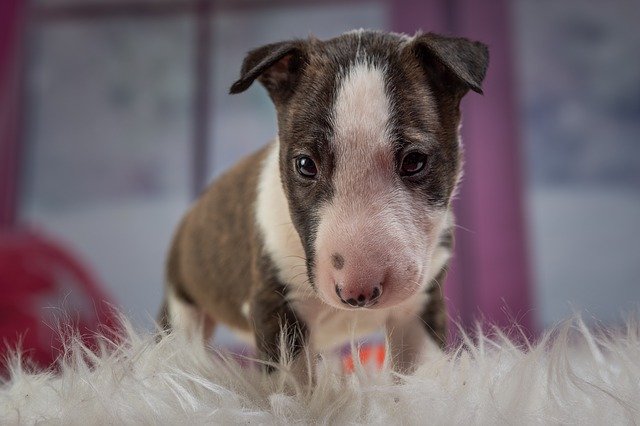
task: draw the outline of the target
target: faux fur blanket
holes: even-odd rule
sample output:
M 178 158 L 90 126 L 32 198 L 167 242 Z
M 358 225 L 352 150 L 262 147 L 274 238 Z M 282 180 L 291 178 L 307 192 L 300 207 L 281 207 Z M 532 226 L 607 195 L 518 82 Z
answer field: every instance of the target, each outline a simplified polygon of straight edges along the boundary
M 28 372 L 18 357 L 11 361 L 11 377 L 0 385 L 0 424 L 246 424 L 322 423 L 327 424 L 585 424 L 602 425 L 640 423 L 640 331 L 638 319 L 629 320 L 625 328 L 615 332 L 589 331 L 581 319 L 575 318 L 549 331 L 534 345 L 519 346 L 497 332 L 492 337 L 482 334 L 473 339 L 466 337 L 456 349 L 435 357 L 411 376 L 398 378 L 386 365 L 380 370 L 357 364 L 354 373 L 345 374 L 335 360 L 319 361 L 314 387 L 303 387 L 281 367 L 279 374 L 264 375 L 255 367 L 242 366 L 228 357 L 216 355 L 174 334 L 158 341 L 152 333 L 136 331 L 125 321 L 125 331 L 115 340 L 103 337 L 101 350 L 91 352 L 77 342 L 71 342 L 57 372 Z

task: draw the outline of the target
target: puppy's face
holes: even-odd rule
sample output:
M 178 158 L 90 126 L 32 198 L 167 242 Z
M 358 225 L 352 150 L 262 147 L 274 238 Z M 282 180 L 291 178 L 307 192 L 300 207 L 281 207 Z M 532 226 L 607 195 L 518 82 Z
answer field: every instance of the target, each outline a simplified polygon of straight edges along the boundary
M 256 77 L 265 85 L 277 108 L 280 146 L 280 171 L 292 219 L 305 249 L 309 280 L 325 302 L 338 308 L 384 308 L 400 303 L 422 289 L 434 274 L 432 256 L 444 227 L 452 194 L 457 184 L 460 168 L 460 150 L 457 136 L 460 100 L 469 89 L 479 91 L 487 63 L 487 49 L 479 43 L 427 34 L 409 38 L 399 35 L 358 31 L 325 42 L 314 40 L 286 42 L 269 45 L 251 52 L 245 61 L 241 79 L 232 86 L 232 92 L 244 91 Z

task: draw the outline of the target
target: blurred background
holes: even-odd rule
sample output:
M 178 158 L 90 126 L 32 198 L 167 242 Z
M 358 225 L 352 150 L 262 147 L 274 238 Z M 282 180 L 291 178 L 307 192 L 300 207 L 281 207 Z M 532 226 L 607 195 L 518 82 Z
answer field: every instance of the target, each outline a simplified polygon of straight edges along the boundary
M 592 1 L 584 0 L 445 1 L 289 0 L 2 0 L 0 14 L 0 338 L 10 342 L 27 330 L 26 346 L 47 352 L 52 338 L 47 324 L 54 313 L 67 312 L 88 327 L 109 319 L 98 301 L 107 299 L 144 327 L 151 327 L 162 297 L 164 258 L 173 230 L 184 211 L 204 185 L 242 156 L 263 145 L 276 134 L 275 112 L 264 90 L 257 85 L 238 97 L 226 95 L 247 50 L 262 44 L 312 34 L 324 39 L 356 27 L 413 33 L 419 29 L 469 37 L 488 43 L 492 56 L 483 96 L 469 94 L 463 102 L 463 135 L 467 157 L 464 185 L 455 207 L 458 219 L 456 258 L 446 286 L 452 316 L 466 326 L 479 317 L 507 326 L 515 319 L 534 334 L 578 310 L 609 324 L 621 322 L 621 312 L 635 309 L 640 298 L 640 88 L 640 2 L 633 0 Z

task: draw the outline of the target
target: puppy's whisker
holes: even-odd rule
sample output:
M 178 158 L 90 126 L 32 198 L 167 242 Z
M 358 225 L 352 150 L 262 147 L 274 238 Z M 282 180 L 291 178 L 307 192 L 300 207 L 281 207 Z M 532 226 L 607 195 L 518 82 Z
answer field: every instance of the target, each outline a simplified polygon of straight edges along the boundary
M 291 277 L 292 282 L 293 281 L 299 277 L 302 276 L 306 275 L 306 270 L 305 272 L 299 273 Z M 308 278 L 306 278 L 305 281 L 308 281 Z
M 284 256 L 283 259 L 287 259 L 294 258 L 302 260 L 305 262 L 308 260 L 305 257 L 297 255 L 287 255 L 289 256 Z

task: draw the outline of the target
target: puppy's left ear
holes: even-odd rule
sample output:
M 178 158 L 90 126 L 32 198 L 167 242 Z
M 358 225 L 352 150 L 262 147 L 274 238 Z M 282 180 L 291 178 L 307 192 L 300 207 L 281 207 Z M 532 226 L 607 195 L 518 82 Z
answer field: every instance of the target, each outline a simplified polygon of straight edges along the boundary
M 306 63 L 306 42 L 298 40 L 270 44 L 260 47 L 249 52 L 243 62 L 240 78 L 230 87 L 230 94 L 236 94 L 242 92 L 249 88 L 257 78 L 267 90 L 273 101 L 277 104 L 285 100 L 293 93 L 302 70 Z
M 489 59 L 489 52 L 487 46 L 481 42 L 473 41 L 463 38 L 449 37 L 431 33 L 416 35 L 412 43 L 413 52 L 421 62 L 427 73 L 435 83 L 440 84 L 443 88 L 451 90 L 462 96 L 470 89 L 478 93 L 482 94 L 481 84 L 485 77 Z

